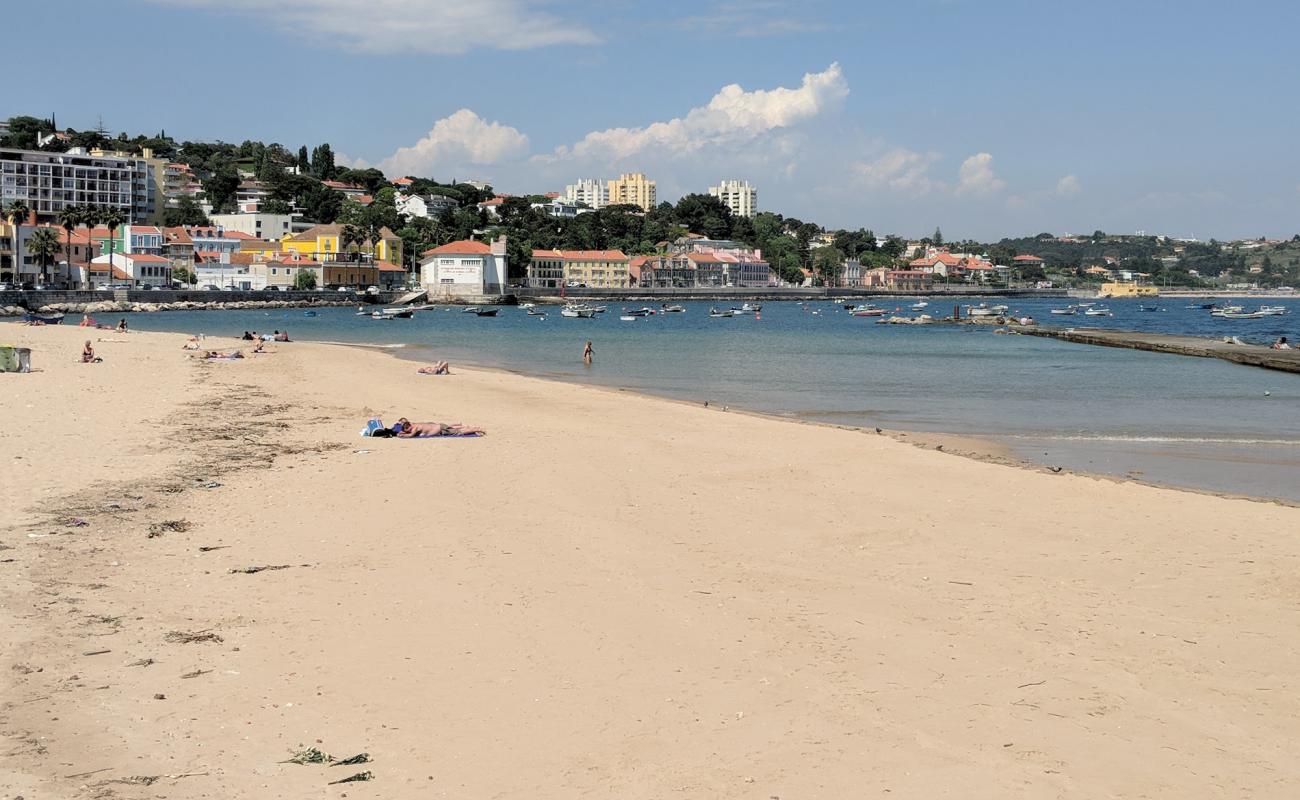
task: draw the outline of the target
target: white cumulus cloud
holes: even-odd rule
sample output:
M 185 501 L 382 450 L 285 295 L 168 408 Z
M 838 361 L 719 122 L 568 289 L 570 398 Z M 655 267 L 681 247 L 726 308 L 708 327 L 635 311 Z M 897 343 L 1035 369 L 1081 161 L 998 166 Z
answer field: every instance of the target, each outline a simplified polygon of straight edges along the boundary
M 954 192 L 959 195 L 985 195 L 998 191 L 1006 185 L 997 175 L 992 166 L 993 156 L 985 151 L 971 156 L 965 160 L 959 168 L 958 179 L 958 184 Z
M 1057 195 L 1064 197 L 1076 195 L 1083 189 L 1076 175 L 1070 174 L 1062 177 L 1057 183 L 1055 191 Z
M 488 122 L 469 109 L 462 109 L 437 121 L 428 133 L 413 145 L 399 148 L 391 155 L 381 160 L 376 166 L 391 178 L 406 176 L 432 176 L 435 170 L 470 164 L 485 165 L 522 157 L 528 153 L 529 137 L 513 127 L 497 122 Z M 355 161 L 354 166 L 369 166 L 365 161 Z
M 693 153 L 711 145 L 735 145 L 752 141 L 769 133 L 803 123 L 838 105 L 849 92 L 838 63 L 833 63 L 823 72 L 806 74 L 798 87 L 747 91 L 737 84 L 726 85 L 704 106 L 693 108 L 685 116 L 634 128 L 614 128 L 590 133 L 571 147 L 561 146 L 551 155 L 542 158 L 548 161 L 586 160 L 612 165 L 639 154 L 676 155 Z
M 939 158 L 938 153 L 921 153 L 897 146 L 874 160 L 857 162 L 853 166 L 853 171 L 868 188 L 887 189 L 901 193 L 919 195 L 942 186 L 929 177 L 929 169 Z
M 320 40 L 355 50 L 386 53 L 409 52 L 457 54 L 476 49 L 523 50 L 554 45 L 598 42 L 600 37 L 579 22 L 536 9 L 545 3 L 527 0 L 151 0 L 160 5 L 195 7 L 216 12 L 254 16 L 258 22 L 269 22 L 293 34 L 310 33 Z

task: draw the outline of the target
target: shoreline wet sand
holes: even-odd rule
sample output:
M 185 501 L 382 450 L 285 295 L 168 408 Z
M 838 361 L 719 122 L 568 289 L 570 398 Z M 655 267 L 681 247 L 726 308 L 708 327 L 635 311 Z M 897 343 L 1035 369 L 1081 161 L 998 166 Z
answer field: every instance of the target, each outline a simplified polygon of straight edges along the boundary
M 103 335 L 101 365 L 76 364 L 82 331 L 20 328 L 11 337 L 35 346 L 37 374 L 0 376 L 12 510 L 0 532 L 0 623 L 13 632 L 0 655 L 0 787 L 28 797 L 319 797 L 329 782 L 368 770 L 376 782 L 340 785 L 351 796 L 818 796 L 1244 796 L 1287 796 L 1300 788 L 1300 772 L 1288 754 L 1300 730 L 1295 693 L 1298 509 L 970 460 L 866 434 L 477 369 L 445 377 L 416 376 L 413 364 L 371 351 L 314 344 L 272 345 L 273 353 L 224 364 L 187 361 L 179 334 Z M 356 435 L 371 414 L 483 424 L 490 435 L 476 440 L 374 441 Z M 310 746 L 342 758 L 366 751 L 372 762 L 340 768 L 277 763 Z

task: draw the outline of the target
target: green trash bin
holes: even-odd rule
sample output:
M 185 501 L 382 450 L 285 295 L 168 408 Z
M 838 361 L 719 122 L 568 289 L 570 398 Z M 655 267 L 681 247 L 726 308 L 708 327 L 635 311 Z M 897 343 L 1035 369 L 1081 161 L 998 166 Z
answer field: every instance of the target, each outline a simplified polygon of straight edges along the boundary
M 30 348 L 24 348 L 0 345 L 0 372 L 15 372 L 26 373 L 31 371 L 30 357 L 31 353 Z

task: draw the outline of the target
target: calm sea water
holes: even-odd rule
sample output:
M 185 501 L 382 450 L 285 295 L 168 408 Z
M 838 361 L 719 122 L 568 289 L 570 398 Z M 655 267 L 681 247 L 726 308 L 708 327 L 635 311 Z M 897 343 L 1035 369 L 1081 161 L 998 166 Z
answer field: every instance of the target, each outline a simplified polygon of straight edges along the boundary
M 370 344 L 404 344 L 402 356 L 484 365 L 577 382 L 625 387 L 659 395 L 845 424 L 946 432 L 992 438 L 1031 460 L 1097 472 L 1131 474 L 1156 482 L 1300 500 L 1300 376 L 1203 359 L 1070 344 L 1036 337 L 996 335 L 982 326 L 888 326 L 848 315 L 837 303 L 766 303 L 760 317 L 708 318 L 709 303 L 685 303 L 688 312 L 619 321 L 620 303 L 592 319 L 529 316 L 521 309 L 503 306 L 496 318 L 482 318 L 451 308 L 418 313 L 412 320 L 379 321 L 357 315 L 354 309 L 326 309 L 309 318 L 300 310 L 172 312 L 133 315 L 131 325 L 140 329 L 231 335 L 247 330 L 288 330 L 294 338 Z M 1236 335 L 1247 341 L 1269 342 L 1281 334 L 1300 342 L 1300 300 L 1262 301 L 1291 306 L 1291 314 L 1257 320 L 1225 320 L 1186 306 L 1192 301 L 1160 298 L 1158 312 L 1140 312 L 1137 301 L 1111 301 L 1114 317 L 1054 317 L 1047 312 L 1066 301 L 1010 299 L 1011 314 L 1032 316 L 1046 323 L 1215 336 Z M 931 301 L 927 311 L 937 316 L 952 312 L 954 299 Z M 584 367 L 580 355 L 585 341 L 593 341 L 595 364 Z M 892 300 L 882 304 L 908 314 L 911 301 Z M 1242 300 L 1249 309 L 1261 302 Z

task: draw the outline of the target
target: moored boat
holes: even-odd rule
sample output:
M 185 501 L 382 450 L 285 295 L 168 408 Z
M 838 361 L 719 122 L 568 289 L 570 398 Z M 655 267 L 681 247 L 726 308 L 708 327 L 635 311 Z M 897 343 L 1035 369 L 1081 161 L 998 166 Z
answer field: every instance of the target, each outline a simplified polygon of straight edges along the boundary
M 1068 306 L 1064 308 L 1056 308 L 1050 309 L 1050 314 L 1057 315 L 1077 315 L 1077 306 Z
M 61 313 L 48 314 L 36 312 L 28 312 L 24 317 L 26 322 L 48 325 L 54 325 L 61 324 L 66 316 Z
M 735 316 L 736 312 L 730 309 L 721 310 L 711 307 L 708 316 L 711 318 L 730 318 Z
M 495 317 L 500 309 L 494 308 L 480 308 L 475 311 L 476 315 L 480 317 Z
M 878 317 L 883 316 L 887 313 L 886 309 L 869 304 L 855 306 L 848 311 L 852 316 L 861 317 Z
M 1087 309 L 1084 313 L 1088 316 L 1103 316 L 1110 317 L 1114 315 L 1109 308 L 1102 306 L 1096 306 Z
M 674 304 L 664 304 L 661 309 L 662 313 L 684 313 L 686 309 L 683 306 Z

